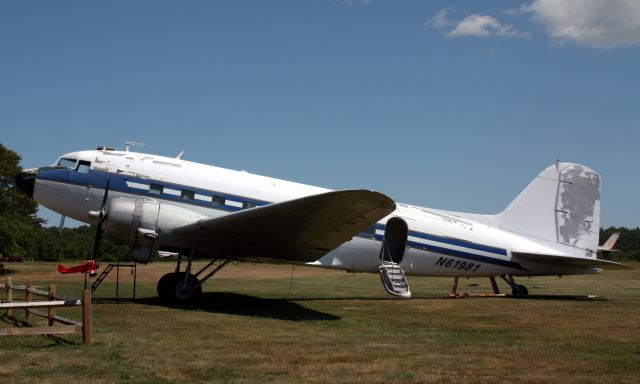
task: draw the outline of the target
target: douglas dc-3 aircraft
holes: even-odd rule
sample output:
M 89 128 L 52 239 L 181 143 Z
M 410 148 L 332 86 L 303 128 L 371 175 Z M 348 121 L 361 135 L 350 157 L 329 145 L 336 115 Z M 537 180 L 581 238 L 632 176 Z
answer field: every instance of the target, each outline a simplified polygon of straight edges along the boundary
M 401 297 L 411 297 L 406 275 L 468 277 L 501 277 L 511 286 L 513 294 L 527 294 L 527 288 L 515 282 L 514 276 L 562 275 L 599 273 L 604 268 L 627 268 L 621 264 L 597 259 L 600 222 L 600 175 L 584 165 L 558 162 L 543 170 L 505 210 L 495 216 L 452 212 L 397 203 L 383 194 L 368 190 L 332 190 L 181 160 L 181 154 L 174 158 L 101 147 L 96 149 L 63 154 L 52 166 L 26 170 L 16 176 L 16 185 L 39 203 L 66 216 L 97 226 L 96 251 L 102 233 L 112 240 L 132 246 L 133 261 L 147 263 L 160 253 L 176 253 L 188 257 L 184 271 L 180 267 L 183 256 L 179 256 L 175 271 L 162 277 L 158 283 L 158 295 L 165 300 L 180 301 L 201 295 L 203 283 L 231 260 L 304 264 L 318 267 L 380 274 L 386 292 Z M 197 273 L 191 273 L 191 261 L 198 257 L 212 258 L 211 263 Z

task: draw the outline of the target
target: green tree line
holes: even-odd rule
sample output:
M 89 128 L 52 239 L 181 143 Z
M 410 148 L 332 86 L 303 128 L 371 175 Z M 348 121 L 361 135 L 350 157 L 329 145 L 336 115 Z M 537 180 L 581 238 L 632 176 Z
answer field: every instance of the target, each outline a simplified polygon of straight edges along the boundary
M 0 143 L 0 255 L 7 257 L 15 257 L 32 258 L 36 260 L 56 261 L 66 259 L 86 259 L 92 257 L 96 229 L 89 226 L 82 226 L 75 228 L 65 228 L 60 235 L 57 227 L 46 227 L 44 221 L 36 216 L 37 208 L 36 202 L 18 190 L 15 184 L 15 175 L 21 171 L 20 164 L 20 156 Z M 606 253 L 599 257 L 618 260 L 640 260 L 640 228 L 631 229 L 622 227 L 610 227 L 601 231 L 600 238 L 603 242 L 614 232 L 622 233 L 616 248 L 620 251 L 612 253 Z M 128 247 L 116 244 L 103 237 L 100 248 L 100 259 L 110 261 L 118 259 L 126 260 L 131 252 Z
M 15 185 L 15 176 L 22 170 L 19 164 L 20 156 L 0 143 L 0 256 L 5 259 L 18 258 L 31 258 L 35 260 L 56 261 L 64 259 L 89 259 L 93 257 L 94 238 L 96 230 L 88 226 L 83 226 L 76 228 L 64 228 L 60 235 L 57 227 L 46 227 L 44 221 L 36 216 L 37 208 L 37 203 L 18 189 Z M 125 259 L 129 256 L 131 251 L 128 247 L 116 244 L 103 237 L 99 252 L 101 260 L 111 261 L 118 259 Z
M 604 253 L 601 258 L 613 260 L 633 260 L 640 261 L 640 228 L 631 229 L 623 227 L 613 227 L 613 226 L 606 229 L 601 229 L 600 234 L 600 241 L 603 242 L 607 240 L 613 233 L 620 233 L 620 237 L 615 247 L 619 251 L 610 253 Z

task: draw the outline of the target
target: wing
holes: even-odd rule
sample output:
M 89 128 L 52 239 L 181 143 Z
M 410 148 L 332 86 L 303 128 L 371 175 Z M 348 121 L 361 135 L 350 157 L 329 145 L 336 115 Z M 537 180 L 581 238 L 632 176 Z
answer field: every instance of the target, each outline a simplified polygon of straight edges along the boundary
M 634 269 L 630 267 L 620 263 L 598 259 L 593 259 L 556 255 L 540 254 L 512 251 L 512 255 L 520 259 L 535 262 L 546 264 L 562 266 L 568 267 L 589 268 L 616 269 Z
M 189 242 L 199 249 L 211 254 L 227 257 L 253 257 L 305 262 L 314 261 L 339 246 L 395 210 L 395 203 L 388 197 L 378 192 L 363 190 L 345 190 L 314 195 L 237 212 L 221 217 L 202 220 L 174 228 L 172 234 Z

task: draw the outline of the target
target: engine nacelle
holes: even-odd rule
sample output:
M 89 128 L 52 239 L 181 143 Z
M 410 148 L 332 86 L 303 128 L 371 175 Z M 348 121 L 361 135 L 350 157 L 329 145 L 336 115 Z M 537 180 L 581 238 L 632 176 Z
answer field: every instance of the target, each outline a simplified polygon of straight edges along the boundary
M 157 252 L 158 247 L 157 243 L 158 236 L 157 229 L 160 204 L 154 200 L 142 198 L 138 199 L 126 198 L 113 198 L 107 210 L 107 217 L 103 224 L 105 235 L 116 241 L 127 245 L 133 248 L 133 252 L 131 258 L 137 262 L 145 263 L 149 262 L 153 254 Z

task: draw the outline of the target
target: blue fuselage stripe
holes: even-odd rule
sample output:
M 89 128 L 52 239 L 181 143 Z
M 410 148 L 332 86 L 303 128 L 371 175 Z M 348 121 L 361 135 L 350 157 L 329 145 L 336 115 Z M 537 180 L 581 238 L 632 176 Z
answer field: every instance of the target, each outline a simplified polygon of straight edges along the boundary
M 499 248 L 470 242 L 466 241 L 428 234 L 409 230 L 409 236 L 410 236 L 452 245 L 463 247 L 496 254 L 506 256 L 507 254 L 506 249 Z
M 410 247 L 440 254 L 463 258 L 472 260 L 521 270 L 525 270 L 519 263 L 508 260 L 481 255 L 466 251 L 453 249 L 445 247 L 408 240 L 407 243 Z M 506 249 L 474 243 L 466 241 L 420 232 L 413 230 L 409 230 L 408 235 L 413 237 L 440 243 L 462 247 L 494 254 L 502 256 L 507 256 L 507 251 Z M 386 225 L 377 223 L 373 228 L 383 231 L 386 229 Z M 381 241 L 383 240 L 383 236 L 376 234 L 375 239 Z
M 45 169 L 38 172 L 37 179 L 51 181 L 74 185 L 87 186 L 99 189 L 106 189 L 107 178 L 110 180 L 109 189 L 113 191 L 178 202 L 186 204 L 233 212 L 243 209 L 240 207 L 216 204 L 209 200 L 191 199 L 186 199 L 181 196 L 166 193 L 160 194 L 149 193 L 149 190 L 131 187 L 127 185 L 127 181 L 147 185 L 152 183 L 162 185 L 165 189 L 184 190 L 192 191 L 196 194 L 211 197 L 215 196 L 224 198 L 227 201 L 231 201 L 239 203 L 251 203 L 257 206 L 261 206 L 270 204 L 270 202 L 248 198 L 216 191 L 205 190 L 184 185 L 175 184 L 157 180 L 136 178 L 132 176 L 128 176 L 91 170 L 87 173 L 83 173 L 70 169 Z
M 527 270 L 518 263 L 509 260 L 505 260 L 488 256 L 480 255 L 474 253 L 443 247 L 411 241 L 409 240 L 406 244 L 412 248 L 419 249 L 423 251 L 431 252 L 449 256 L 457 257 L 480 262 L 521 270 Z M 379 241 L 383 241 L 383 236 L 375 234 L 375 239 Z
M 414 237 L 432 241 L 462 247 L 504 256 L 507 256 L 507 251 L 506 249 L 475 243 L 468 241 L 430 234 L 413 230 L 409 230 L 408 235 Z M 375 224 L 376 229 L 384 231 L 386 226 L 382 224 Z

